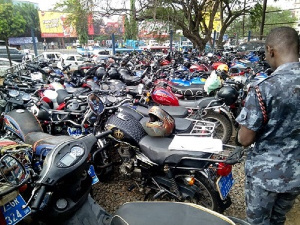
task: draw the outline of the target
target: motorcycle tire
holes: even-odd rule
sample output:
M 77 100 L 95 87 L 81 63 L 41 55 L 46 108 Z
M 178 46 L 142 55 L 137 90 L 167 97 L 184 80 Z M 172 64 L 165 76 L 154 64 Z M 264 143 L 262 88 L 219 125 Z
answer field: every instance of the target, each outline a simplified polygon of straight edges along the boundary
M 223 213 L 227 207 L 229 207 L 230 206 L 225 204 L 221 199 L 218 192 L 214 189 L 207 179 L 201 175 L 198 174 L 197 176 L 196 174 L 194 186 L 196 186 L 198 191 L 197 192 L 194 196 L 195 197 L 189 201 L 192 203 L 194 203 L 205 207 L 211 210 L 215 211 L 219 213 Z M 229 196 L 227 200 L 227 201 L 231 202 L 229 198 Z
M 231 201 L 229 195 L 226 200 L 227 201 L 222 201 L 220 197 L 218 192 L 214 189 L 207 179 L 200 174 L 198 174 L 195 178 L 195 182 L 193 186 L 194 189 L 196 189 L 196 192 L 193 197 L 188 197 L 183 200 L 185 202 L 193 203 L 199 205 L 200 205 L 209 209 L 217 212 L 222 213 L 231 205 Z M 161 196 L 158 198 L 154 198 L 154 196 L 159 190 L 155 187 L 153 187 L 145 193 L 144 201 L 178 201 L 178 200 L 171 196 L 166 192 Z M 168 189 L 168 187 L 165 188 Z
M 207 112 L 201 119 L 212 122 L 215 122 L 216 124 L 213 136 L 215 138 L 221 139 L 224 144 L 228 143 L 232 135 L 233 130 L 232 129 L 232 125 L 229 119 L 227 118 L 223 115 L 219 113 L 212 111 L 207 111 Z

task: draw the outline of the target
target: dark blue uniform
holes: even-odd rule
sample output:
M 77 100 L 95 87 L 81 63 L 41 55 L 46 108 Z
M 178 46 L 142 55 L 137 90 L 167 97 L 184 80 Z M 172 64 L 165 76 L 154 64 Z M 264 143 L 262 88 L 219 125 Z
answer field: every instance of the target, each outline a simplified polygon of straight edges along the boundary
M 251 224 L 284 224 L 285 218 L 285 214 L 291 209 L 295 199 L 300 192 L 300 63 L 286 63 L 277 68 L 270 77 L 258 83 L 267 112 L 268 122 L 264 125 L 262 111 L 254 88 L 251 88 L 246 99 L 246 103 L 237 119 L 238 123 L 256 132 L 256 142 L 254 146 L 248 153 L 245 168 L 246 181 L 245 188 L 247 207 L 247 215 L 248 219 Z

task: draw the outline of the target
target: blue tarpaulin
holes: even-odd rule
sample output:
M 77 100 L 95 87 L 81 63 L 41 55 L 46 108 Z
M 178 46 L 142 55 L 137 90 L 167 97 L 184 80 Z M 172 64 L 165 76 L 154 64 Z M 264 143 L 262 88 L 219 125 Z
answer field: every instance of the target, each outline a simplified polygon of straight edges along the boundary
M 9 38 L 9 45 L 17 45 L 30 44 L 34 43 L 32 41 L 32 37 L 11 37 L 13 38 Z M 35 42 L 38 43 L 38 40 L 36 36 L 35 38 Z

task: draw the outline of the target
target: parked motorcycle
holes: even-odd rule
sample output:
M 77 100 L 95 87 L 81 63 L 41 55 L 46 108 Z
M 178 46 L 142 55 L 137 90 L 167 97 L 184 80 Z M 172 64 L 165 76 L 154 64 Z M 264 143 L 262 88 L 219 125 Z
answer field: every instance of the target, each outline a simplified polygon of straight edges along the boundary
M 1 225 L 13 225 L 21 221 L 25 224 L 59 224 L 63 225 L 72 224 L 86 224 L 113 225 L 132 224 L 136 225 L 141 224 L 201 224 L 248 225 L 248 223 L 236 218 L 229 218 L 198 205 L 194 204 L 167 202 L 141 202 L 127 203 L 120 207 L 114 215 L 110 215 L 92 199 L 89 193 L 95 177 L 90 171 L 89 160 L 92 146 L 97 140 L 109 135 L 112 131 L 108 131 L 95 136 L 91 135 L 79 139 L 75 139 L 58 144 L 46 157 L 46 163 L 38 179 L 34 181 L 35 186 L 29 199 L 25 201 L 19 193 L 20 188 L 25 186 L 30 177 L 24 166 L 15 157 L 8 155 L 4 155 L 0 160 L 0 181 L 2 184 L 0 191 L 0 217 Z
M 176 121 L 175 128 L 170 128 L 171 125 L 164 121 L 169 121 L 172 125 L 172 117 L 159 109 L 155 114 L 149 112 L 150 118 L 146 118 L 142 121 L 138 119 L 138 116 L 122 109 L 121 112 L 111 116 L 106 124 L 106 128 L 113 131 L 112 140 L 112 145 L 116 147 L 121 158 L 122 162 L 119 168 L 121 174 L 135 179 L 145 191 L 147 196 L 151 199 L 174 199 L 178 201 L 190 201 L 204 206 L 215 211 L 223 212 L 231 203 L 228 194 L 233 180 L 231 170 L 231 166 L 223 164 L 225 156 L 220 155 L 216 152 L 211 152 L 206 149 L 211 147 L 213 149 L 217 146 L 222 149 L 222 144 L 221 140 L 206 137 L 212 135 L 214 127 L 214 123 L 203 121 L 199 121 L 191 128 L 187 128 L 179 135 L 174 135 L 172 129 L 176 129 Z M 147 124 L 148 120 L 155 128 L 150 136 L 148 130 L 141 124 Z M 161 126 L 168 130 L 167 136 L 163 137 L 166 133 L 161 134 Z M 162 119 L 158 115 L 168 115 L 167 118 Z M 217 145 L 208 147 L 209 143 L 214 143 Z M 191 145 L 182 147 L 191 142 L 195 149 Z M 220 182 L 224 184 L 220 190 Z

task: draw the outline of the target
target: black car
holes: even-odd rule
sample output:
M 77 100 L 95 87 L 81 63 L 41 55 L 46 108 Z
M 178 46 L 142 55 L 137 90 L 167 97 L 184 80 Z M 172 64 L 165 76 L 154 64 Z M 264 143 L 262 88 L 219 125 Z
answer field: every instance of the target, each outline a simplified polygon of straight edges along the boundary
M 24 54 L 19 51 L 19 50 L 15 48 L 9 47 L 10 54 L 11 58 L 11 60 L 18 62 L 22 62 L 22 58 L 24 57 Z M 0 46 L 0 58 L 8 58 L 8 56 L 6 46 Z

